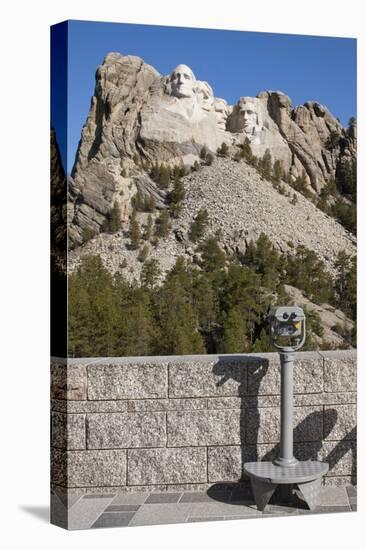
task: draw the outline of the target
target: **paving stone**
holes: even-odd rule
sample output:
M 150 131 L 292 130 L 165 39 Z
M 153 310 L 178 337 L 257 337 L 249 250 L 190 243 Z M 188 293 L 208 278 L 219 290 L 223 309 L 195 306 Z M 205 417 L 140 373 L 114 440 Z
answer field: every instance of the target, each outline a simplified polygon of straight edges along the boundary
M 180 499 L 182 495 L 182 493 L 157 493 L 153 494 L 150 494 L 144 503 L 147 504 L 176 503 L 181 500 Z
M 356 391 L 357 380 L 356 361 L 356 352 L 354 351 L 343 353 L 338 351 L 336 352 L 320 352 L 324 359 L 324 384 L 326 392 L 343 392 Z
M 224 409 L 220 410 L 200 411 L 180 411 L 167 413 L 167 445 L 172 447 L 214 445 L 225 445 L 240 444 L 241 440 L 240 436 L 241 428 L 243 421 L 243 413 L 239 410 L 231 410 Z
M 51 395 L 52 399 L 63 400 L 83 400 L 87 399 L 87 372 L 85 364 L 66 364 L 68 363 L 60 364 L 55 363 L 51 365 Z
M 166 445 L 166 424 L 164 412 L 152 412 L 148 413 L 119 413 L 91 414 L 87 416 L 87 443 L 88 449 L 107 449 L 143 447 L 162 447 Z
M 129 512 L 106 512 L 102 514 L 92 526 L 92 528 L 98 528 L 119 527 L 123 527 L 128 526 L 135 514 L 133 512 L 127 513 Z
M 357 487 L 351 485 L 347 485 L 346 488 L 347 493 L 349 498 L 356 497 L 357 497 Z
M 320 506 L 313 510 L 309 512 L 314 513 L 335 513 L 350 512 L 352 508 L 348 505 L 349 506 L 339 506 L 335 505 L 333 506 L 330 505 L 326 506 Z
M 85 415 L 81 414 L 72 415 L 59 413 L 52 413 L 51 418 L 51 442 L 52 446 L 65 449 L 86 449 Z
M 236 504 L 252 504 L 254 503 L 254 499 L 251 487 L 248 487 L 244 489 L 234 489 L 231 493 L 230 502 Z
M 136 493 L 129 492 L 127 493 L 118 493 L 112 501 L 112 505 L 140 505 L 144 503 L 150 494 L 146 492 L 142 492 Z
M 249 364 L 258 364 L 264 360 L 255 357 L 245 358 L 239 358 L 235 360 L 228 358 L 219 358 L 215 356 L 201 360 L 186 360 L 181 362 L 174 362 L 169 365 L 169 397 L 200 397 L 233 396 L 243 395 L 246 393 L 247 379 L 247 368 Z
M 85 499 L 85 497 L 77 502 L 70 510 L 68 516 L 68 529 L 87 529 L 91 527 L 109 504 L 112 500 L 113 497 L 107 498 L 103 498 Z
M 299 508 L 298 508 L 294 506 L 289 506 L 278 504 L 267 504 L 264 511 L 263 510 L 263 515 L 297 515 L 299 512 Z
M 181 410 L 199 410 L 207 408 L 207 399 L 203 398 L 181 399 L 175 398 L 177 399 L 141 399 L 128 401 L 128 411 L 132 412 L 139 411 L 158 411 Z
M 90 494 L 87 494 L 82 498 L 87 499 L 100 499 L 105 498 L 109 499 L 114 497 L 115 495 L 115 493 L 104 494 L 102 493 L 95 493 Z
M 124 504 L 120 504 L 116 505 L 112 503 L 106 508 L 105 512 L 136 512 L 140 507 L 140 505 Z
M 185 492 L 179 501 L 181 503 L 207 502 L 214 502 L 214 497 L 209 495 L 205 492 Z M 216 492 L 216 495 L 219 500 L 225 500 L 229 501 L 229 492 Z
M 256 508 L 240 504 L 234 504 L 222 502 L 205 502 L 201 503 L 197 502 L 191 504 L 191 516 L 201 517 L 212 516 L 217 516 L 256 515 L 258 512 Z
M 212 517 L 204 516 L 202 517 L 189 517 L 187 520 L 187 522 L 199 522 L 218 521 L 222 521 L 226 518 L 223 516 L 216 516 Z
M 345 487 L 322 487 L 321 492 L 321 496 L 320 505 L 323 506 L 331 505 L 332 506 L 347 506 L 349 503 L 347 492 Z
M 106 487 L 111 486 L 113 487 L 126 484 L 126 450 L 68 451 L 61 451 L 55 448 L 52 453 L 53 459 L 52 458 L 51 478 L 54 483 L 70 487 L 88 487 L 99 486 Z
M 147 505 L 141 506 L 131 521 L 130 526 L 145 525 L 163 524 L 182 523 L 186 522 L 190 514 L 191 504 L 157 504 L 153 506 Z
M 68 511 L 65 505 L 55 492 L 51 492 L 50 499 L 50 523 L 57 526 L 67 529 L 68 527 Z
M 240 446 L 222 446 L 218 447 L 212 447 L 208 448 L 208 481 L 236 481 L 240 479 L 242 474 L 242 450 Z
M 146 360 L 146 363 L 116 364 L 93 364 L 88 367 L 88 400 L 95 400 L 130 399 L 155 398 L 163 398 L 167 397 L 167 363 L 162 362 L 157 364 L 153 362 L 151 363 Z
M 128 451 L 128 485 L 141 485 L 167 483 L 175 484 L 180 483 L 207 482 L 207 457 L 206 448 L 202 447 L 196 448 L 162 449 L 134 449 Z
M 348 404 L 350 405 L 343 405 L 333 406 L 331 409 L 325 406 L 324 415 L 324 438 L 328 440 L 340 440 L 355 439 L 356 435 L 355 429 L 357 422 L 357 409 L 356 405 Z M 334 411 L 333 418 L 329 413 L 330 410 Z
M 251 513 L 249 513 L 245 515 L 231 516 L 226 516 L 225 515 L 224 520 L 229 521 L 237 520 L 252 519 L 261 517 L 262 514 L 254 515 Z
M 59 487 L 54 487 L 53 491 L 58 497 L 66 508 L 69 509 L 81 498 L 84 496 L 84 493 L 79 492 L 77 493 L 72 493 L 70 489 L 67 489 Z

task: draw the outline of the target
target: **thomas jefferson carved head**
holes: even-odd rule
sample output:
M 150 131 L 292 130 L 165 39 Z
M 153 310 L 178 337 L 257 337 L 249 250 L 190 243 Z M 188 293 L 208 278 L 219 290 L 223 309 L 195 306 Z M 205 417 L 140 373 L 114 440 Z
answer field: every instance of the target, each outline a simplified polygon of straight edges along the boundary
M 195 92 L 194 88 L 196 80 L 195 76 L 190 68 L 184 64 L 180 64 L 174 69 L 170 75 L 169 81 L 170 95 L 180 98 L 194 97 Z

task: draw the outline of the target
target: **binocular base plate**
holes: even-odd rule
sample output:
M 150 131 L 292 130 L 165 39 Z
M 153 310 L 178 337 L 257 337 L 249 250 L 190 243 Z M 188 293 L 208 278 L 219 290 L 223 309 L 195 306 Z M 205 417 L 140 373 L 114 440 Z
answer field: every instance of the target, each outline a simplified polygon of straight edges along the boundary
M 252 462 L 244 464 L 244 471 L 250 478 L 255 500 L 258 510 L 263 511 L 265 508 L 278 485 L 296 485 L 301 493 L 305 501 L 311 510 L 315 509 L 319 502 L 322 477 L 328 472 L 329 464 L 317 461 L 299 461 L 293 466 L 279 466 L 270 462 Z

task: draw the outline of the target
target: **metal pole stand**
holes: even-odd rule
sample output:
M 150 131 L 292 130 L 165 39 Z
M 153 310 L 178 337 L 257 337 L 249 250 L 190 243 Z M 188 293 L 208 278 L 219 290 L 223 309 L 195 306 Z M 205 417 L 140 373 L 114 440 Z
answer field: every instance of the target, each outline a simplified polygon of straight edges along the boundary
M 309 508 L 313 511 L 319 503 L 321 482 L 322 477 L 328 472 L 329 464 L 316 461 L 298 461 L 293 455 L 293 366 L 295 354 L 292 348 L 283 348 L 280 353 L 281 371 L 281 424 L 280 455 L 272 462 L 250 462 L 244 464 L 244 471 L 250 478 L 255 500 L 258 510 L 263 511 L 278 485 L 282 487 L 282 496 L 287 495 L 287 498 L 292 496 L 294 486 L 297 486 Z

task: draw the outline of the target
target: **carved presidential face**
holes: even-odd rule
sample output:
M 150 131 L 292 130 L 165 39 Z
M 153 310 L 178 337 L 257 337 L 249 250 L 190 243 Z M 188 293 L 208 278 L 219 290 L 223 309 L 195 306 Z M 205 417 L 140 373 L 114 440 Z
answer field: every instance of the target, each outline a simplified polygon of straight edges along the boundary
M 214 105 L 215 114 L 216 116 L 218 125 L 224 129 L 225 129 L 226 122 L 229 112 L 229 107 L 227 103 L 224 99 L 220 98 L 215 98 Z
M 252 134 L 254 130 L 258 127 L 258 116 L 256 107 L 254 103 L 245 101 L 239 103 L 239 111 L 241 119 L 241 123 L 243 131 L 248 134 Z
M 202 109 L 210 112 L 213 108 L 214 102 L 214 98 L 213 91 L 211 87 L 207 82 L 201 81 L 196 81 L 195 87 L 195 91 L 197 95 L 197 100 Z
M 170 93 L 174 96 L 180 98 L 189 97 L 193 97 L 195 93 L 194 87 L 196 80 L 194 75 L 192 71 L 187 65 L 181 64 L 176 67 L 173 71 L 170 76 Z

